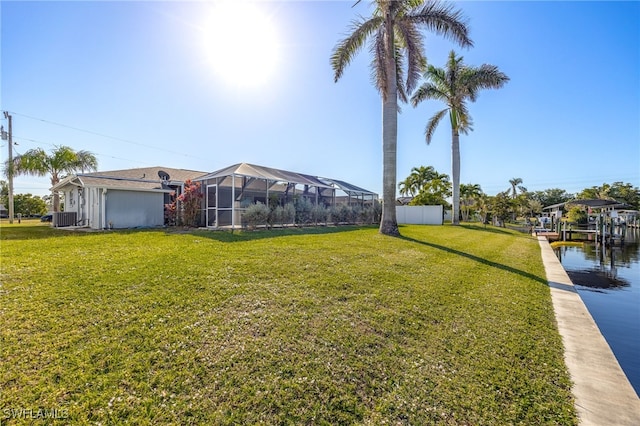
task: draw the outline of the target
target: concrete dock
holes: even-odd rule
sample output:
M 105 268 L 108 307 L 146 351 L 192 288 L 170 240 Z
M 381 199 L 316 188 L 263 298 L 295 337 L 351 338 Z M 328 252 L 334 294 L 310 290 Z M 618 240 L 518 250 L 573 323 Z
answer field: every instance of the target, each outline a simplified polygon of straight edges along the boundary
M 552 300 L 559 331 L 564 345 L 565 361 L 573 383 L 572 390 L 581 426 L 594 426 L 636 426 L 640 425 L 640 400 L 620 366 L 612 351 L 583 302 L 573 284 L 552 249 L 545 236 L 537 236 L 551 292 Z

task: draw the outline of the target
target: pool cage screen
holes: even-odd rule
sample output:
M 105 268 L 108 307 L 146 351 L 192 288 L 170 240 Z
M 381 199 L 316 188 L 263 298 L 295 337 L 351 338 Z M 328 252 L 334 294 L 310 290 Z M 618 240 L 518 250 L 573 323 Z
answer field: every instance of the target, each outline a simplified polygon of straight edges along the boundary
M 304 198 L 313 205 L 319 205 L 329 208 L 339 204 L 358 205 L 364 207 L 370 205 L 378 198 L 377 194 L 339 180 L 318 177 L 255 165 L 241 163 L 209 174 L 195 180 L 200 183 L 203 195 L 200 223 L 209 228 L 239 228 L 243 226 L 242 215 L 251 204 L 262 203 L 269 206 L 282 206 Z

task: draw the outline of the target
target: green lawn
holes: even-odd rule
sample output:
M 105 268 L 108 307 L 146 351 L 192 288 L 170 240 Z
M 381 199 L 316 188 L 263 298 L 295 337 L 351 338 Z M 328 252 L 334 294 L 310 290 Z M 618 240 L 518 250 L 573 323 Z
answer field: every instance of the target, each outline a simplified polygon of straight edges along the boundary
M 570 387 L 537 240 L 513 231 L 483 226 L 401 226 L 402 238 L 381 237 L 374 226 L 234 233 L 197 231 L 184 233 L 153 230 L 72 233 L 34 222 L 10 225 L 4 222 L 1 229 L 0 337 L 0 418 L 5 425 L 9 409 L 63 410 L 59 424 L 381 424 L 444 425 L 577 424 Z

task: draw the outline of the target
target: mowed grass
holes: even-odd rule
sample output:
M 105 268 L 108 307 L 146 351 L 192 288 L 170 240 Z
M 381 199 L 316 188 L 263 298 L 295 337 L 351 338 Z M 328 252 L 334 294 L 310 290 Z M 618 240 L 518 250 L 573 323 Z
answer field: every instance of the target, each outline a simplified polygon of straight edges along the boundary
M 183 233 L 154 230 L 73 233 L 34 223 L 1 227 L 0 348 L 0 417 L 5 409 L 65 410 L 58 424 L 371 424 L 453 425 L 524 424 L 577 424 L 570 385 L 537 241 L 526 235 L 502 229 L 470 226 L 402 226 L 403 239 L 381 236 L 373 226 L 238 233 L 196 231 Z

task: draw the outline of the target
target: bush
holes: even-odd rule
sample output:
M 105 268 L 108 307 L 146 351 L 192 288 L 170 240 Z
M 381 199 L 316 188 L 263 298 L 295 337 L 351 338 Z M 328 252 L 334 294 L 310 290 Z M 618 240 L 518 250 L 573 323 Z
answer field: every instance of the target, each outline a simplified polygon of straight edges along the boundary
M 295 223 L 296 214 L 296 210 L 294 205 L 292 204 L 294 203 L 289 203 L 284 206 L 284 207 L 282 219 L 282 223 L 285 224 L 291 224 Z
M 366 224 L 370 224 L 375 222 L 375 218 L 376 216 L 374 208 L 370 206 L 368 206 L 360 210 L 360 220 L 361 222 Z
M 311 219 L 315 225 L 322 223 L 326 224 L 329 217 L 329 210 L 321 205 L 314 205 L 311 211 Z
M 177 214 L 176 205 L 175 201 L 167 205 L 166 203 L 164 206 L 164 224 L 167 226 L 175 226 L 177 223 Z
M 336 206 L 331 209 L 331 219 L 334 224 L 337 225 L 341 223 L 349 223 L 352 213 L 351 207 L 345 204 L 340 205 Z
M 312 219 L 311 213 L 314 206 L 306 197 L 302 197 L 295 200 L 295 223 L 299 225 L 304 225 L 310 223 Z
M 242 216 L 243 222 L 244 225 L 251 229 L 254 229 L 258 226 L 262 225 L 266 225 L 268 222 L 270 211 L 268 207 L 264 204 L 259 202 L 248 207 Z
M 376 223 L 380 223 L 382 219 L 382 214 L 383 210 L 382 205 L 380 202 L 376 201 L 375 200 L 372 207 L 374 219 L 373 222 Z
M 268 221 L 270 225 L 280 225 L 283 223 L 284 213 L 284 209 L 282 206 L 276 205 L 275 207 L 270 210 Z
M 187 226 L 197 226 L 197 216 L 201 205 L 201 201 L 204 195 L 200 190 L 200 182 L 195 183 L 190 180 L 186 180 L 184 183 L 183 193 L 178 196 L 177 199 L 181 204 L 182 210 L 182 223 Z

